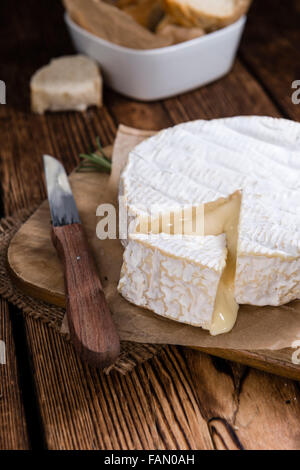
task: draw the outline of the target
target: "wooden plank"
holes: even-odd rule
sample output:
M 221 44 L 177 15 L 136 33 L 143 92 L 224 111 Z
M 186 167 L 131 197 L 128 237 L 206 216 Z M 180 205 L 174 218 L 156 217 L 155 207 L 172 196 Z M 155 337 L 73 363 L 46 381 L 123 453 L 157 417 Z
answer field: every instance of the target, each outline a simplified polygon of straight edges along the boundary
M 300 121 L 300 104 L 292 103 L 292 93 L 296 90 L 291 87 L 293 81 L 300 80 L 300 58 L 299 54 L 300 34 L 300 9 L 298 0 L 292 0 L 285 2 L 278 0 L 266 0 L 262 2 L 258 1 L 254 2 L 251 8 L 242 44 L 240 55 L 243 61 L 260 81 L 271 98 L 276 102 L 284 116 Z
M 26 319 L 26 332 L 35 373 L 34 378 L 47 447 L 53 449 L 109 449 L 158 448 L 212 448 L 209 429 L 192 401 L 187 414 L 184 406 L 172 408 L 172 398 L 189 403 L 184 391 L 192 386 L 184 382 L 179 398 L 176 373 L 157 362 L 155 372 L 150 364 L 142 366 L 126 377 L 114 373 L 110 378 L 89 369 L 79 362 L 72 349 L 60 336 L 32 319 Z M 18 93 L 14 99 L 19 108 L 9 108 L 9 119 L 5 134 L 7 138 L 2 167 L 5 191 L 4 204 L 8 213 L 42 198 L 45 194 L 41 176 L 42 172 L 40 156 L 43 152 L 53 153 L 63 161 L 69 171 L 78 161 L 78 153 L 89 149 L 96 135 L 99 135 L 104 145 L 111 143 L 116 130 L 113 118 L 104 107 L 100 110 L 91 110 L 84 115 L 70 113 L 62 115 L 32 116 L 28 114 L 28 94 Z M 53 34 L 52 26 L 44 24 L 48 13 L 47 7 L 39 4 L 38 11 L 40 22 L 52 46 L 47 49 L 50 58 L 56 41 L 57 31 Z M 28 34 L 33 48 L 37 47 L 37 37 L 25 29 L 33 29 L 26 11 L 19 11 L 21 17 L 25 14 L 24 27 L 19 27 L 17 34 L 19 41 Z M 6 74 L 6 80 L 13 83 L 15 71 L 12 63 Z M 32 63 L 25 63 L 24 74 L 28 78 L 34 67 Z M 43 54 L 38 54 L 36 65 L 47 60 Z M 146 122 L 153 124 L 154 113 L 151 118 L 147 117 Z M 161 127 L 164 121 L 159 113 Z M 165 371 L 160 379 L 162 367 Z
M 9 317 L 8 303 L 0 298 L 0 338 L 1 342 L 0 379 L 0 450 L 27 450 L 30 446 L 23 405 L 18 374 L 18 370 L 15 347 L 12 331 L 12 326 Z
M 41 323 L 29 318 L 26 324 L 35 372 L 37 390 L 48 449 L 188 449 L 194 448 L 207 449 L 212 448 L 209 431 L 205 421 L 199 412 L 195 399 L 191 391 L 192 385 L 182 374 L 179 368 L 169 359 L 167 354 L 135 369 L 125 377 L 115 372 L 108 376 L 83 364 L 74 353 L 73 347 L 52 330 L 47 329 Z
M 251 75 L 237 59 L 232 72 L 222 79 L 208 86 L 180 96 L 176 98 L 165 100 L 163 104 L 171 119 L 174 124 L 190 120 L 199 119 L 209 119 L 236 116 L 239 115 L 268 115 L 276 117 L 280 117 L 280 112 L 269 98 L 264 92 L 261 86 Z
M 299 383 L 288 381 L 284 379 L 252 370 L 248 374 L 244 377 L 240 388 L 239 397 L 239 405 L 235 415 L 235 428 L 242 442 L 246 439 L 247 443 L 247 449 L 252 450 L 257 449 L 261 450 L 265 449 L 274 450 L 300 450 L 299 422 L 300 418 L 300 409 L 299 404 L 300 394 Z M 272 400 L 275 395 L 276 400 Z
M 130 100 L 108 89 L 105 92 L 105 100 L 109 109 L 110 114 L 113 116 L 116 123 L 147 130 L 159 130 L 172 125 L 173 121 L 168 115 L 168 111 L 164 109 L 163 102 L 157 102 L 147 103 Z M 152 126 L 150 129 L 148 125 Z
M 261 372 L 205 355 L 199 356 L 197 352 L 185 350 L 184 355 L 189 365 L 192 375 L 197 377 L 198 386 L 195 390 L 200 404 L 201 413 L 209 423 L 212 438 L 215 446 L 220 449 L 278 449 L 291 450 L 300 448 L 298 426 L 300 415 L 299 400 L 300 396 L 299 383 Z M 220 393 L 215 392 L 222 389 Z
M 212 359 L 205 354 L 170 347 L 163 355 L 138 368 L 124 378 L 116 373 L 108 377 L 85 367 L 75 355 L 71 346 L 58 335 L 33 319 L 26 319 L 26 332 L 33 363 L 35 384 L 47 446 L 52 449 L 182 448 L 249 448 L 255 446 L 258 425 L 260 429 L 261 447 L 276 446 L 282 429 L 286 429 L 284 407 L 281 409 L 284 383 L 279 382 L 278 388 L 266 387 L 266 375 L 253 370 L 253 385 L 245 379 L 249 369 L 224 361 Z M 29 0 L 23 5 L 15 1 L 10 2 L 16 14 L 10 16 L 8 11 L 5 18 L 11 18 L 6 27 L 15 31 L 6 47 L 9 54 L 17 49 L 24 74 L 21 78 L 12 61 L 5 72 L 15 93 L 12 97 L 14 108 L 10 108 L 9 125 L 14 132 L 5 134 L 9 147 L 3 160 L 2 168 L 5 191 L 5 207 L 8 212 L 42 198 L 44 191 L 41 181 L 41 163 L 38 156 L 45 151 L 53 152 L 62 159 L 70 171 L 74 167 L 79 151 L 85 150 L 98 133 L 105 145 L 112 142 L 117 123 L 122 122 L 139 127 L 158 128 L 197 117 L 214 117 L 249 112 L 278 114 L 277 110 L 263 93 L 261 88 L 239 63 L 229 77 L 198 92 L 185 95 L 182 99 L 169 100 L 163 105 L 155 103 L 147 105 L 119 99 L 117 95 L 108 92 L 105 98 L 106 108 L 99 111 L 89 111 L 86 115 L 68 114 L 33 118 L 28 112 L 28 94 L 24 93 L 31 72 L 50 57 L 68 51 L 68 41 L 62 28 L 61 9 L 56 0 L 50 10 L 45 3 Z M 235 416 L 241 388 L 246 397 L 239 405 L 239 423 L 245 427 L 242 431 L 235 429 Z M 251 410 L 257 399 L 254 392 L 267 393 L 258 413 Z M 284 440 L 285 449 L 296 445 L 294 436 L 288 435 Z M 36 53 L 20 56 L 21 44 Z M 267 426 L 272 436 L 264 439 L 263 430 Z M 266 410 L 272 410 L 273 414 L 263 413 L 268 401 L 273 404 Z M 238 92 L 241 77 L 243 81 L 242 89 L 251 95 Z M 41 38 L 47 38 L 47 48 L 41 46 Z M 252 394 L 251 404 L 247 399 L 248 389 Z M 299 410 L 297 401 L 294 409 L 297 418 Z M 244 416 L 251 416 L 251 427 Z M 53 30 L 53 21 L 58 27 Z M 287 381 L 291 388 L 294 383 Z
M 0 341 L 4 341 L 6 352 L 6 364 L 0 364 L 0 450 L 25 450 L 30 448 L 30 440 L 26 420 L 22 392 L 20 389 L 20 374 L 22 373 L 19 369 L 20 365 L 17 360 L 15 342 L 13 332 L 12 318 L 10 318 L 9 306 L 7 302 L 1 299 L 0 302 Z M 10 119 L 7 106 L 0 105 L 0 125 L 1 141 L 0 158 L 3 159 L 2 148 L 13 147 L 11 136 L 8 132 L 10 124 Z M 5 80 L 3 71 L 8 55 L 3 49 L 6 42 L 4 34 L 4 8 L 2 1 L 0 16 L 0 39 L 1 59 L 2 63 L 0 80 Z M 1 192 L 0 211 L 1 217 L 4 216 L 2 200 L 2 192 L 10 189 L 3 186 L 1 180 Z
M 217 357 L 232 361 L 258 369 L 269 373 L 278 375 L 287 378 L 298 381 L 300 376 L 299 364 L 292 363 L 292 355 L 295 351 L 295 349 L 290 348 L 274 351 L 263 350 L 253 351 L 214 349 L 206 349 L 200 348 L 201 351 L 211 354 Z

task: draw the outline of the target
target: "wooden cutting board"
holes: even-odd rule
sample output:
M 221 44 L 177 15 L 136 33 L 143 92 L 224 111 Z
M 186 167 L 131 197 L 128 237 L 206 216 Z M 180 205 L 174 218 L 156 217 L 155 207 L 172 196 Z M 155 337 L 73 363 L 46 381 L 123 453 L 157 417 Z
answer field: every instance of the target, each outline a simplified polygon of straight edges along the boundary
M 12 240 L 8 252 L 8 263 L 11 275 L 18 286 L 22 291 L 31 296 L 61 307 L 65 307 L 65 300 L 63 276 L 61 266 L 50 238 L 50 216 L 48 203 L 46 200 L 22 227 Z M 102 201 L 111 202 L 107 190 L 107 175 L 99 173 L 80 173 L 74 172 L 70 177 L 70 181 L 80 214 L 91 248 L 95 255 L 97 265 L 101 267 L 101 279 L 107 297 L 113 294 L 109 291 L 108 282 L 105 273 L 111 272 L 111 260 L 104 254 L 104 250 L 96 235 L 95 228 L 99 220 L 96 215 L 96 209 Z M 286 349 L 275 351 L 255 351 L 203 348 L 196 348 L 210 354 L 254 367 L 272 373 L 295 379 L 300 381 L 300 365 L 292 364 L 293 349 Z M 106 245 L 114 252 L 115 272 L 116 277 L 120 272 L 122 257 L 122 247 L 118 240 L 106 241 Z

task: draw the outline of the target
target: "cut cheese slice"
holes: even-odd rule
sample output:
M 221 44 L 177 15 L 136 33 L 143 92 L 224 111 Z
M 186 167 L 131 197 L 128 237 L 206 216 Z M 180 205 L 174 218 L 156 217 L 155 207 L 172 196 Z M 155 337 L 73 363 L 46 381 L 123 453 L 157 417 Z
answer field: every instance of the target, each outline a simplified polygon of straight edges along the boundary
M 223 264 L 223 253 L 218 253 L 217 248 L 221 236 L 204 236 L 205 231 L 209 230 L 214 235 L 226 233 L 230 237 L 229 250 L 224 268 L 221 275 L 215 297 L 213 314 L 209 330 L 212 336 L 230 331 L 236 321 L 238 306 L 234 297 L 234 283 L 236 256 L 237 224 L 238 220 L 240 203 L 240 195 L 238 191 L 226 200 L 218 201 L 209 205 L 196 207 L 189 206 L 179 209 L 152 215 L 138 217 L 134 227 L 135 233 L 130 236 L 130 246 L 126 247 L 124 257 L 125 261 L 129 252 L 139 251 L 138 243 L 148 246 L 155 247 L 160 250 L 164 249 L 165 256 L 173 256 L 177 253 L 182 253 L 182 260 L 186 249 L 186 258 L 194 262 L 198 255 L 207 261 Z M 198 263 L 198 275 L 206 278 L 206 272 L 205 263 Z M 152 309 L 157 313 L 167 317 L 163 312 L 168 310 L 168 298 L 163 305 L 164 309 Z M 124 281 L 127 285 L 131 284 L 125 275 Z M 201 311 L 196 311 L 197 317 L 201 318 Z M 132 250 L 132 239 L 136 244 Z M 188 249 L 193 249 L 194 253 L 190 254 Z M 139 305 L 138 300 L 130 300 Z M 137 292 L 135 286 L 132 292 Z M 120 287 L 120 293 L 125 292 Z M 229 214 L 234 216 L 229 219 Z M 201 301 L 205 300 L 202 295 Z M 123 295 L 128 299 L 128 295 Z
M 213 335 L 230 330 L 235 322 L 237 310 L 237 305 L 233 306 L 228 296 L 228 291 L 223 280 L 223 275 L 226 263 L 226 244 L 225 235 L 204 237 L 200 236 L 171 236 L 162 233 L 154 235 L 142 234 L 131 234 L 124 255 L 124 262 L 118 289 L 121 294 L 132 303 L 151 310 L 158 314 L 171 319 L 210 330 Z M 225 316 L 219 316 L 219 311 L 225 312 Z

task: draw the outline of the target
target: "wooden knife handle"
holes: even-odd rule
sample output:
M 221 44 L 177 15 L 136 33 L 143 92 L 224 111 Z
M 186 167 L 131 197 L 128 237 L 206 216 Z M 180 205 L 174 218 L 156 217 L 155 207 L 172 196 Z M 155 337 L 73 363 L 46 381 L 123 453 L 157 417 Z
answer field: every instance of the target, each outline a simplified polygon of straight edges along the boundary
M 64 267 L 65 284 L 67 303 L 67 314 L 71 338 L 75 348 L 83 360 L 96 367 L 103 368 L 108 366 L 114 362 L 120 353 L 120 341 L 108 307 L 94 261 L 91 255 L 85 235 L 81 224 L 71 224 L 52 228 L 52 240 Z

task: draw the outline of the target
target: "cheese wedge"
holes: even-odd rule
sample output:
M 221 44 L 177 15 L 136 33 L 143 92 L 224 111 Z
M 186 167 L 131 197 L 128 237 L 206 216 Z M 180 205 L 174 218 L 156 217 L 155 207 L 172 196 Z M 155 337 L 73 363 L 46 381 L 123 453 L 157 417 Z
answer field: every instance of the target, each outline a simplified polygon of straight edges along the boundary
M 223 275 L 226 262 L 226 246 L 225 235 L 205 237 L 197 236 L 170 236 L 163 233 L 158 234 L 131 234 L 126 248 L 120 281 L 118 287 L 119 291 L 126 299 L 135 304 L 148 309 L 167 318 L 207 329 L 213 334 L 228 331 L 232 328 L 236 318 L 237 308 L 227 307 L 228 292 L 223 281 Z M 225 319 L 219 316 L 219 310 L 228 309 L 234 313 Z

